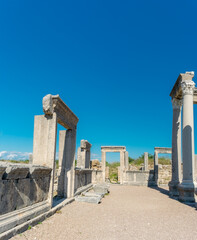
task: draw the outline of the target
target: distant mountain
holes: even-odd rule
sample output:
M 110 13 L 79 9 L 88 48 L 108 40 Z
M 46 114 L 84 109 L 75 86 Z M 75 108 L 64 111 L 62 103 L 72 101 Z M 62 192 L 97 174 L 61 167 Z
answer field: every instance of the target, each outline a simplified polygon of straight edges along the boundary
M 24 160 L 29 159 L 29 154 L 32 154 L 29 152 L 23 152 L 7 151 L 1 151 L 0 154 L 0 161 L 1 159 L 8 160 Z

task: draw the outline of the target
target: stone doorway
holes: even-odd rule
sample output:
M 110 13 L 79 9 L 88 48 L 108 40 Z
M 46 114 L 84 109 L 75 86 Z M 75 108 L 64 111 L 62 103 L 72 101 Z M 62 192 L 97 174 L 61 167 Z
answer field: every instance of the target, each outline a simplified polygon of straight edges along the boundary
M 123 184 L 123 175 L 125 170 L 128 169 L 128 153 L 125 146 L 103 146 L 101 147 L 102 157 L 102 166 L 103 182 L 107 181 L 106 180 L 106 153 L 109 152 L 114 152 L 112 153 L 119 152 L 120 154 L 120 160 L 119 175 L 118 173 L 119 179 L 117 180 L 121 183 L 119 184 Z

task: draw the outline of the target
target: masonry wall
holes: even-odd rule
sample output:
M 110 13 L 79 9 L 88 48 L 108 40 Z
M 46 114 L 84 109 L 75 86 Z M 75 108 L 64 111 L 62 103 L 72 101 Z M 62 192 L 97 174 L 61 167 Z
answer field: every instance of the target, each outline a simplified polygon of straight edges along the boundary
M 153 170 L 147 171 L 132 171 L 128 170 L 130 171 L 125 171 L 123 175 L 123 184 L 129 185 L 140 186 L 150 186 L 155 185 L 154 178 L 154 172 Z
M 75 172 L 75 179 L 74 192 L 75 192 L 80 188 L 85 186 L 91 183 L 92 183 L 92 170 L 90 169 L 79 169 L 81 168 L 77 169 L 76 167 Z
M 34 204 L 47 200 L 48 196 L 51 173 L 51 169 L 50 168 L 26 164 L 21 164 L 1 163 L 0 166 L 0 215 L 5 214 L 11 212 L 15 210 L 21 209 Z
M 102 170 L 98 170 L 94 169 L 92 171 L 92 183 L 94 184 L 98 183 L 102 183 L 103 181 L 103 174 Z

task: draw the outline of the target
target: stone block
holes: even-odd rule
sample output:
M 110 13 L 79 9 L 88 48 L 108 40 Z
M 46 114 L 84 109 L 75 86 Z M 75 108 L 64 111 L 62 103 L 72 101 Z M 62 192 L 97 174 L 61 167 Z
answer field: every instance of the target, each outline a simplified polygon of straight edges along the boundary
M 30 166 L 30 177 L 33 178 L 41 178 L 46 176 L 50 176 L 52 169 L 47 167 L 41 166 Z
M 101 193 L 89 192 L 85 192 L 81 194 L 83 195 L 82 196 L 90 197 L 94 197 L 99 196 L 103 198 L 104 196 L 105 195 Z
M 105 194 L 109 193 L 109 186 L 106 184 L 97 184 L 93 186 L 93 191 L 96 193 Z
M 26 178 L 29 172 L 29 167 L 28 165 L 16 164 L 9 164 L 7 168 L 6 167 L 6 172 L 3 177 L 3 179 L 21 179 Z
M 92 203 L 96 203 L 97 204 L 101 202 L 102 197 L 97 195 L 98 196 L 79 196 L 75 197 L 75 201 L 82 202 Z
M 6 170 L 6 166 L 0 166 L 0 180 L 1 180 Z

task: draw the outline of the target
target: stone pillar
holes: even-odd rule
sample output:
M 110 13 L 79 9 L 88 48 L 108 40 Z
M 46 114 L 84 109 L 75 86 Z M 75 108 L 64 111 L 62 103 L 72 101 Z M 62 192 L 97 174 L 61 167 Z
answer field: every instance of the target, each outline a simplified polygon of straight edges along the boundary
M 29 164 L 32 164 L 33 162 L 33 154 L 29 154 Z
M 154 153 L 154 175 L 155 183 L 157 186 L 158 182 L 158 153 L 156 150 Z
M 102 150 L 101 152 L 102 154 L 101 159 L 102 165 L 102 169 L 103 179 L 102 177 L 104 183 L 105 181 L 105 174 L 106 168 L 105 170 L 106 166 L 106 152 Z
M 129 160 L 128 151 L 125 151 L 124 155 L 125 161 L 125 169 L 128 170 L 129 170 Z
M 175 98 L 173 100 L 172 98 L 173 114 L 172 133 L 172 175 L 171 180 L 169 183 L 169 195 L 173 197 L 175 197 L 179 196 L 178 187 L 179 184 L 181 179 L 181 116 L 182 100 L 179 100 Z
M 90 166 L 90 159 L 91 157 L 90 150 L 87 150 L 86 153 L 86 159 L 85 164 L 85 168 L 88 168 L 89 170 Z
M 60 197 L 64 197 L 64 183 L 65 171 L 66 157 L 65 150 L 66 134 L 66 130 L 61 130 L 63 131 L 59 131 L 59 163 L 58 176 L 59 174 L 58 181 L 58 196 Z
M 81 169 L 88 168 L 89 170 L 90 166 L 90 150 L 92 145 L 86 140 L 81 140 L 81 144 L 79 148 L 78 149 L 77 166 L 79 168 L 83 168 Z
M 124 159 L 125 161 L 124 155 L 125 157 L 125 151 L 120 151 L 120 184 L 123 184 L 123 172 L 125 168 L 125 164 L 123 163 L 125 163 Z
M 144 171 L 148 171 L 148 152 L 145 152 L 144 155 Z
M 184 80 L 181 84 L 182 91 L 183 97 L 183 116 L 182 143 L 182 149 L 183 171 L 183 178 L 182 182 L 178 187 L 179 195 L 179 199 L 180 201 L 191 202 L 195 202 L 194 191 L 196 184 L 194 178 L 194 137 L 193 116 L 193 92 L 195 84 L 192 80 Z
M 65 148 L 65 160 L 66 158 L 65 166 L 64 191 L 64 197 L 66 198 L 70 198 L 74 196 L 74 186 L 75 172 L 74 167 L 75 169 L 75 158 L 76 140 L 76 130 L 74 129 L 69 129 L 66 131 Z
M 57 123 L 57 117 L 56 113 L 53 113 L 53 115 L 43 115 L 35 116 L 34 121 L 34 129 L 33 150 L 33 164 L 38 165 L 46 166 L 52 169 L 51 176 L 50 186 L 49 191 L 49 196 L 48 200 L 52 207 L 53 199 L 54 175 L 55 173 L 55 165 L 56 145 Z

